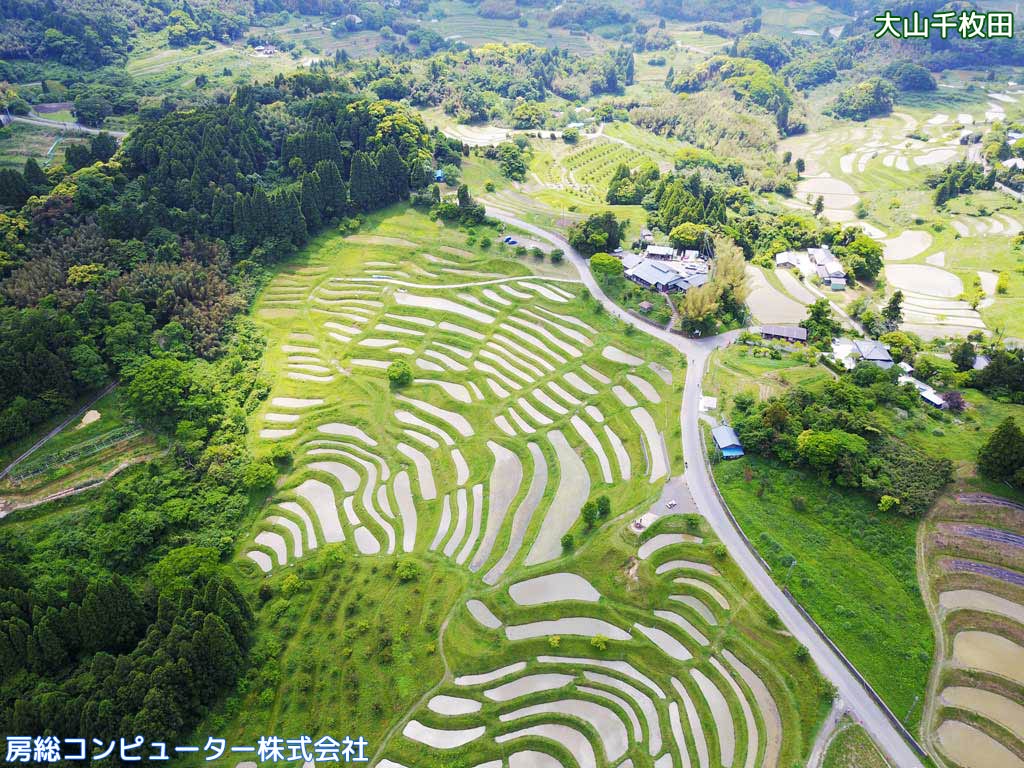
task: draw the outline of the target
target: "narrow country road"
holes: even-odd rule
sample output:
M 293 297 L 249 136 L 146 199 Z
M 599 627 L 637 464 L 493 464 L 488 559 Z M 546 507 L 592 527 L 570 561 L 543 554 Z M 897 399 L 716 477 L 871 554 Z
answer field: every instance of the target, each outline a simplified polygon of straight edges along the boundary
M 12 121 L 31 125 L 94 135 L 102 133 L 106 133 L 120 140 L 127 136 L 127 132 L 123 131 L 93 128 L 77 123 L 53 120 L 32 116 L 11 116 Z
M 15 459 L 0 472 L 0 480 L 4 479 L 13 469 L 43 446 L 51 439 L 61 432 L 69 425 L 83 416 L 88 409 L 115 388 L 117 382 L 111 382 L 93 398 L 78 410 L 63 421 L 34 444 L 26 451 Z
M 542 238 L 562 250 L 578 272 L 582 281 L 610 314 L 671 345 L 687 357 L 687 367 L 681 415 L 684 454 L 687 458 L 686 480 L 698 510 L 710 525 L 747 578 L 797 641 L 806 647 L 822 674 L 835 685 L 838 697 L 842 699 L 855 719 L 862 724 L 896 768 L 923 768 L 922 762 L 866 686 L 851 672 L 842 659 L 822 637 L 780 588 L 746 541 L 716 493 L 704 453 L 698 419 L 702 380 L 710 354 L 717 348 L 728 345 L 738 336 L 738 331 L 702 339 L 689 339 L 652 325 L 622 310 L 608 298 L 591 274 L 588 263 L 563 237 L 521 220 L 514 213 L 488 206 L 487 212 L 489 216 Z

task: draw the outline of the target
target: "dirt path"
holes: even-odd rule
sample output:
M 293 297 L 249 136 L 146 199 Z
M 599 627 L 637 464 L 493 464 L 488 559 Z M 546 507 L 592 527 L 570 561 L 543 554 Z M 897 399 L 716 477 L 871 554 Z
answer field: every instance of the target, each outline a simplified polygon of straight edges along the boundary
M 943 669 L 944 648 L 946 641 L 939 608 L 932 596 L 926 558 L 927 542 L 930 529 L 930 513 L 918 527 L 916 545 L 916 569 L 921 595 L 933 627 L 935 643 L 933 662 L 926 689 L 921 721 L 921 737 L 936 763 L 941 766 L 945 765 L 933 740 L 933 727 L 936 711 L 940 681 Z
M 32 117 L 12 116 L 12 121 L 32 125 L 90 134 L 95 135 L 102 133 L 106 133 L 120 140 L 125 138 L 128 134 L 124 131 L 99 129 L 90 127 L 77 123 L 53 120 L 37 117 Z
M 90 481 L 84 484 L 53 493 L 39 499 L 27 502 L 12 504 L 0 498 L 0 520 L 15 511 L 33 508 L 54 501 L 87 492 L 103 484 L 124 470 L 134 465 L 148 460 L 153 457 L 149 455 L 143 455 L 133 459 L 123 462 L 103 476 Z
M 837 697 L 826 719 L 822 724 L 819 730 L 807 762 L 807 768 L 820 768 L 827 750 L 833 739 L 843 729 L 838 729 L 839 722 L 846 711 L 845 705 L 841 699 Z

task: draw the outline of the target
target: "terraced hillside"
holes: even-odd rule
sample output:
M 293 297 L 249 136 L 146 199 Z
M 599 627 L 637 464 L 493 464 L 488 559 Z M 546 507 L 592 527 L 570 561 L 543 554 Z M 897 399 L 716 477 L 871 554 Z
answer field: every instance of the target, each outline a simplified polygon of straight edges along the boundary
M 673 350 L 622 330 L 570 278 L 533 276 L 522 262 L 466 250 L 465 237 L 410 213 L 380 220 L 367 234 L 322 240 L 304 264 L 278 276 L 256 306 L 269 335 L 266 371 L 275 372 L 265 403 L 251 418 L 257 449 L 292 459 L 241 553 L 242 569 L 276 587 L 314 561 L 352 585 L 357 598 L 340 619 L 336 596 L 286 634 L 296 638 L 281 659 L 311 700 L 286 705 L 346 727 L 370 714 L 381 738 L 371 741 L 382 766 L 484 765 L 537 766 L 787 766 L 804 754 L 829 697 L 814 668 L 806 663 L 699 520 L 670 515 L 639 539 L 628 523 L 658 500 L 665 480 L 681 472 L 679 417 L 682 362 Z M 408 624 L 394 637 L 395 676 L 373 713 L 346 699 L 342 713 L 323 708 L 349 656 L 362 660 L 357 638 L 375 630 L 359 600 L 389 573 L 411 574 L 412 587 L 388 587 L 389 617 Z M 349 646 L 307 681 L 302 669 L 332 646 L 302 647 L 326 619 Z M 265 716 L 249 713 L 245 727 L 275 728 L 292 716 L 274 705 Z M 611 509 L 591 531 L 582 507 L 605 496 Z M 412 382 L 398 389 L 388 384 L 388 368 L 397 360 L 410 366 Z M 371 648 L 358 676 L 367 681 L 380 655 Z
M 941 657 L 932 676 L 930 735 L 935 750 L 948 765 L 975 768 L 1024 766 L 1024 633 L 1024 528 L 1021 524 L 1024 507 L 989 496 L 974 494 L 944 501 L 930 517 L 924 553 L 940 639 Z
M 380 766 L 395 768 L 429 765 L 508 766 L 658 766 L 771 766 L 795 764 L 810 735 L 822 695 L 812 669 L 793 661 L 792 640 L 763 622 L 762 613 L 729 561 L 714 555 L 714 543 L 700 527 L 685 528 L 679 518 L 667 518 L 638 546 L 632 534 L 608 535 L 568 564 L 562 563 L 498 589 L 475 592 L 448 629 L 445 648 L 452 670 L 402 726 L 399 737 L 390 742 Z

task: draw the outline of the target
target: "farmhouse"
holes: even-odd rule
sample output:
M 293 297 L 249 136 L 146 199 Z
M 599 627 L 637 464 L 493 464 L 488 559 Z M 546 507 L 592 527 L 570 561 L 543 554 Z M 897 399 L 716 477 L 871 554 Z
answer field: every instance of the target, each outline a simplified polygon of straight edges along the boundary
M 946 408 L 946 404 L 943 398 L 931 386 L 912 377 L 905 375 L 901 375 L 898 379 L 898 384 L 911 384 L 917 391 L 921 398 L 933 406 L 940 409 Z
M 670 292 L 685 290 L 691 286 L 679 272 L 664 264 L 649 259 L 645 259 L 630 269 L 626 269 L 624 273 L 627 278 L 644 287 L 660 291 Z
M 801 266 L 801 259 L 799 253 L 791 251 L 785 251 L 775 255 L 776 267 L 787 269 Z
M 716 445 L 724 458 L 729 459 L 742 457 L 744 454 L 743 448 L 735 431 L 731 426 L 725 425 L 721 425 L 712 429 L 712 434 Z
M 798 326 L 782 325 L 766 325 L 761 327 L 761 337 L 767 340 L 778 339 L 793 342 L 807 342 L 807 330 Z
M 798 268 L 804 276 L 817 275 L 825 285 L 836 291 L 845 290 L 847 283 L 847 275 L 842 265 L 828 247 L 824 246 L 809 248 L 805 251 L 786 251 L 776 254 L 775 259 L 776 267 L 783 269 Z
M 870 362 L 883 369 L 891 368 L 894 363 L 886 347 L 878 341 L 872 340 L 860 340 L 838 339 L 833 342 L 832 349 L 832 359 L 850 371 L 861 361 Z
M 709 279 L 709 265 L 705 260 L 698 258 L 664 260 L 658 259 L 644 258 L 628 268 L 624 259 L 624 274 L 627 278 L 644 287 L 666 292 L 683 291 L 705 284 Z
M 815 268 L 817 274 L 823 284 L 827 285 L 833 290 L 845 290 L 847 284 L 846 273 L 841 264 L 826 245 L 819 248 L 808 248 L 808 255 Z

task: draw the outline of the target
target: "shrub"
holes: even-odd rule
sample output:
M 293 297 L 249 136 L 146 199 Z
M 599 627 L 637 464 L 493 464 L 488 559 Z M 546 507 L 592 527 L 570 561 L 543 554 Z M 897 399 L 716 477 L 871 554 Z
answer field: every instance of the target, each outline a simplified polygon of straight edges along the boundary
M 403 560 L 395 563 L 395 572 L 401 582 L 407 582 L 417 580 L 420 574 L 420 569 L 418 565 L 411 560 Z
M 805 497 L 801 496 L 793 496 L 791 499 L 791 504 L 794 510 L 801 512 L 806 511 L 807 505 Z
M 403 360 L 396 360 L 389 365 L 387 369 L 387 377 L 392 387 L 397 388 L 402 388 L 409 385 L 413 379 L 413 373 L 408 363 Z
M 286 576 L 282 583 L 281 589 L 282 593 L 285 597 L 289 598 L 302 589 L 302 583 L 299 577 L 293 573 Z
M 797 647 L 794 653 L 796 659 L 801 662 L 806 662 L 810 656 L 809 651 L 806 646 L 801 645 Z
M 560 645 L 561 638 L 557 635 L 549 637 L 548 641 L 549 645 L 552 649 L 557 649 Z
M 898 508 L 900 504 L 900 499 L 890 495 L 883 495 L 879 501 L 878 506 L 878 511 L 884 513 L 888 513 Z
M 608 639 L 600 635 L 595 635 L 591 640 L 591 646 L 600 651 L 606 650 L 608 646 Z
M 561 544 L 563 551 L 570 552 L 574 549 L 575 542 L 572 534 L 565 534 L 561 539 Z

